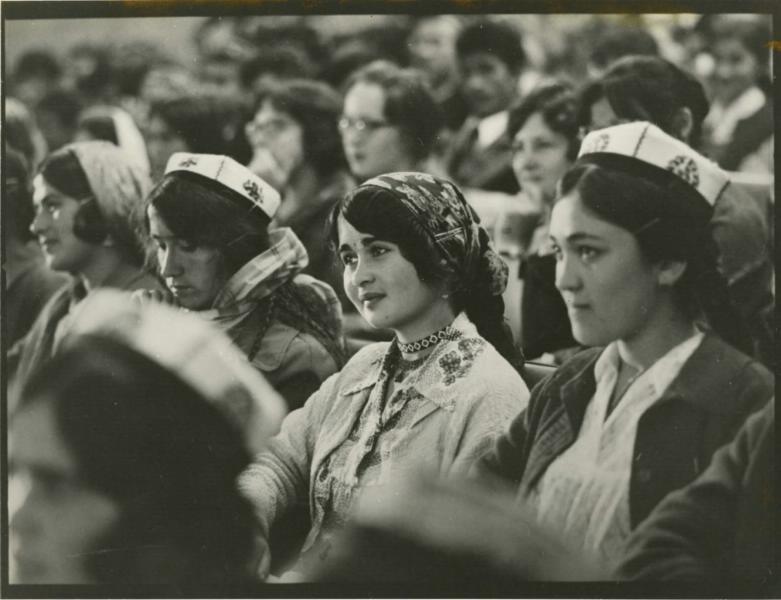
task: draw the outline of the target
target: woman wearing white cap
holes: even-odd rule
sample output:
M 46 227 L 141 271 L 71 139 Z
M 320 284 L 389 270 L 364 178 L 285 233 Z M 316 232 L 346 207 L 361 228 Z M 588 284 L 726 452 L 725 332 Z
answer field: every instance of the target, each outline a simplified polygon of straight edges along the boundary
M 596 553 L 608 566 L 621 558 L 625 538 L 666 494 L 688 483 L 707 466 L 714 450 L 730 440 L 749 413 L 771 398 L 775 380 L 768 370 L 727 343 L 741 344 L 740 322 L 726 299 L 726 287 L 716 268 L 716 250 L 707 230 L 714 202 L 730 183 L 722 171 L 694 151 L 647 122 L 635 122 L 592 132 L 584 141 L 578 161 L 563 177 L 551 217 L 550 236 L 556 252 L 556 284 L 566 303 L 576 341 L 593 348 L 576 355 L 535 388 L 528 407 L 480 463 L 480 471 L 498 474 L 518 487 L 518 498 L 545 524 L 564 534 L 577 546 Z
M 291 229 L 283 228 L 269 231 L 268 226 L 280 202 L 279 194 L 261 179 L 229 157 L 217 155 L 176 153 L 169 160 L 165 175 L 148 196 L 146 223 L 155 246 L 158 266 L 169 292 L 166 299 L 219 325 L 286 399 L 291 409 L 297 407 L 330 375 L 341 367 L 343 359 L 339 302 L 333 290 L 325 283 L 300 273 L 308 263 L 306 250 Z M 149 294 L 160 300 L 161 294 Z

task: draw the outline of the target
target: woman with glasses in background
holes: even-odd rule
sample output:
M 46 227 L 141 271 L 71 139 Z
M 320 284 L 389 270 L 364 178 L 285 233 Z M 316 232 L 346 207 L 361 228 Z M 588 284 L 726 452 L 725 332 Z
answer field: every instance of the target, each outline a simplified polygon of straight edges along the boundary
M 254 118 L 246 124 L 245 131 L 254 155 L 247 168 L 279 190 L 282 200 L 272 222 L 274 227 L 290 227 L 302 242 L 309 257 L 309 263 L 303 272 L 328 283 L 339 295 L 344 309 L 352 308 L 344 293 L 336 257 L 327 242 L 326 222 L 333 207 L 355 184 L 349 173 L 341 142 L 338 123 L 342 100 L 339 94 L 326 84 L 312 80 L 299 79 L 278 83 L 261 90 L 257 99 Z
M 339 124 L 345 154 L 352 173 L 360 182 L 384 173 L 402 171 L 432 171 L 433 165 L 429 164 L 434 143 L 442 124 L 441 112 L 420 74 L 414 71 L 401 68 L 387 61 L 375 61 L 355 72 L 346 84 L 343 111 Z

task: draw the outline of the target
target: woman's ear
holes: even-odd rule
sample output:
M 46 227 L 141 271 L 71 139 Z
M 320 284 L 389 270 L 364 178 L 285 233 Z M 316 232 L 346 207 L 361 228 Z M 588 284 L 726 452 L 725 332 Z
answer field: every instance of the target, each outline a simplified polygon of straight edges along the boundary
M 657 274 L 657 278 L 659 285 L 673 287 L 683 275 L 687 267 L 687 263 L 683 260 L 661 260 L 656 266 Z

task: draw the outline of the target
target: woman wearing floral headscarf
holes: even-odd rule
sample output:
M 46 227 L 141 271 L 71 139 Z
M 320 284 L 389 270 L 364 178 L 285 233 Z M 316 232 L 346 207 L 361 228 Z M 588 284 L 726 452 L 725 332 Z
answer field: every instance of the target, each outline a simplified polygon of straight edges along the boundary
M 67 145 L 53 153 L 43 162 L 33 182 L 33 199 L 36 214 L 30 228 L 42 246 L 47 264 L 53 270 L 67 272 L 74 276 L 73 285 L 64 287 L 54 295 L 42 310 L 27 336 L 19 341 L 8 353 L 10 371 L 20 384 L 41 363 L 51 357 L 59 340 L 67 330 L 71 311 L 92 289 L 110 287 L 126 290 L 147 289 L 162 289 L 157 278 L 143 269 L 145 252 L 138 234 L 143 228 L 143 198 L 151 186 L 148 175 L 136 166 L 127 154 L 109 142 L 89 141 Z
M 308 502 L 312 526 L 304 544 L 302 560 L 321 560 L 327 557 L 331 534 L 343 524 L 362 488 L 389 484 L 416 467 L 444 474 L 465 472 L 512 417 L 524 407 L 530 393 L 516 370 L 522 363 L 503 320 L 503 293 L 508 269 L 489 246 L 487 234 L 476 222 L 472 211 L 455 185 L 422 173 L 394 173 L 370 179 L 348 195 L 333 212 L 331 235 L 344 267 L 343 281 L 347 295 L 371 326 L 392 329 L 395 339 L 363 347 L 337 375 L 330 377 L 302 408 L 287 416 L 280 432 L 241 479 L 242 486 L 256 504 L 266 536 L 273 523 L 299 502 Z

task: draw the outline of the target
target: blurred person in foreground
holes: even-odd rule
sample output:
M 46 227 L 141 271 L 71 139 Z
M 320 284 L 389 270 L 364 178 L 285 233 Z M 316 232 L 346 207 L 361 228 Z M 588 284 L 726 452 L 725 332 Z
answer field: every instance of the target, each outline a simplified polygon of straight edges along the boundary
M 128 295 L 106 290 L 96 292 L 82 304 L 57 354 L 29 379 L 10 420 L 9 479 L 11 583 L 25 584 L 167 584 L 178 590 L 193 584 L 245 585 L 254 583 L 258 555 L 254 540 L 257 523 L 250 504 L 236 488 L 236 478 L 277 428 L 284 411 L 283 402 L 218 330 L 194 317 L 161 305 L 138 306 Z
M 716 202 L 710 225 L 711 235 L 719 249 L 718 268 L 728 284 L 731 298 L 749 328 L 752 339 L 751 354 L 770 366 L 774 360 L 774 301 L 772 252 L 773 246 L 773 210 L 769 197 L 772 191 L 767 184 L 749 182 L 733 173 L 727 173 L 730 182 Z M 650 121 L 672 136 L 684 142 L 696 150 L 701 146 L 704 119 L 708 112 L 708 104 L 702 85 L 693 77 L 661 58 L 636 56 L 624 58 L 614 64 L 602 78 L 591 83 L 582 92 L 579 121 L 585 132 L 637 119 Z
M 81 301 L 97 288 L 110 287 L 126 290 L 147 289 L 161 289 L 161 282 L 144 267 L 147 248 L 139 233 L 143 227 L 143 200 L 151 185 L 148 175 L 137 167 L 122 150 L 109 142 L 91 141 L 70 144 L 51 154 L 43 163 L 33 180 L 33 203 L 36 211 L 30 229 L 42 247 L 47 265 L 52 270 L 66 272 L 73 276 L 71 285 L 60 288 L 44 306 L 27 335 L 21 339 L 8 351 L 7 362 L 13 390 L 17 389 L 34 370 L 53 355 L 60 340 L 67 331 L 72 313 Z M 13 407 L 16 397 L 13 391 L 9 396 L 9 406 Z
M 139 292 L 138 297 L 172 303 L 218 325 L 246 355 L 248 361 L 266 377 L 285 398 L 290 409 L 298 408 L 321 383 L 343 365 L 344 357 L 339 300 L 329 285 L 301 272 L 308 264 L 307 250 L 289 227 L 268 228 L 280 204 L 280 195 L 263 180 L 229 157 L 209 154 L 176 153 L 170 159 L 164 176 L 147 196 L 144 227 L 154 246 L 154 262 L 166 285 L 167 291 Z
M 420 464 L 444 475 L 465 473 L 525 404 L 529 391 L 518 373 L 523 364 L 503 319 L 502 295 L 508 270 L 492 249 L 484 231 L 455 185 L 423 173 L 392 173 L 373 178 L 352 191 L 335 210 L 330 232 L 344 266 L 344 286 L 351 300 L 370 325 L 394 331 L 393 341 L 373 343 L 356 353 L 339 373 L 329 378 L 301 409 L 293 412 L 283 421 L 281 431 L 243 476 L 240 484 L 255 504 L 262 523 L 262 541 L 267 544 L 272 526 L 298 504 L 307 503 L 312 522 L 296 564 L 280 566 L 291 571 L 285 579 L 294 581 L 296 572 L 328 558 L 334 534 L 342 528 L 359 493 L 370 486 L 392 495 L 394 481 Z M 263 572 L 267 573 L 276 548 L 272 546 L 265 558 Z

